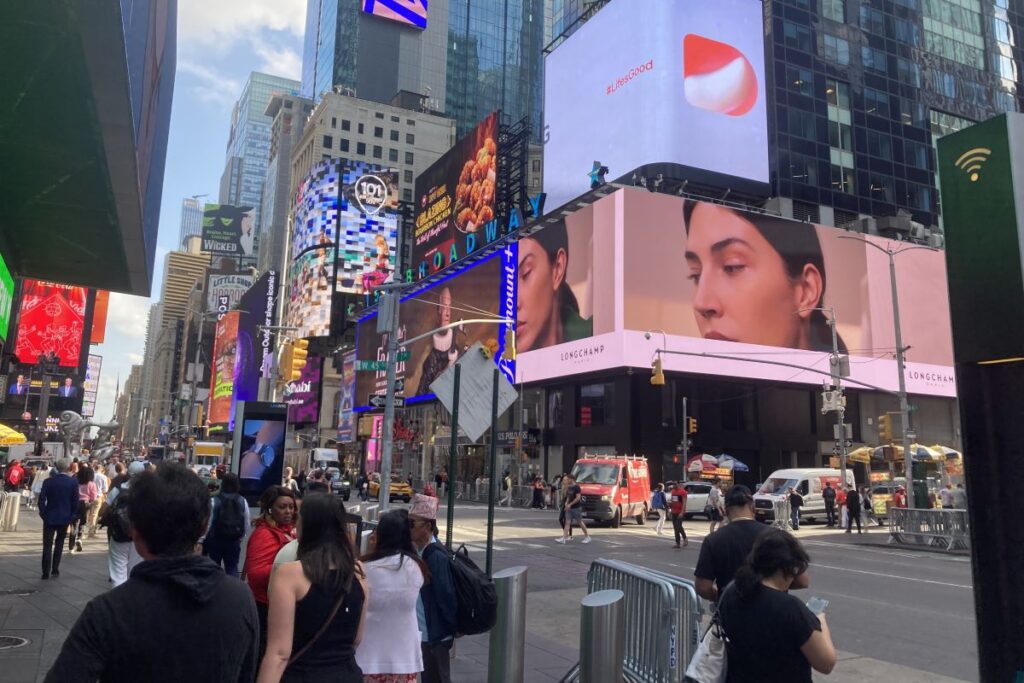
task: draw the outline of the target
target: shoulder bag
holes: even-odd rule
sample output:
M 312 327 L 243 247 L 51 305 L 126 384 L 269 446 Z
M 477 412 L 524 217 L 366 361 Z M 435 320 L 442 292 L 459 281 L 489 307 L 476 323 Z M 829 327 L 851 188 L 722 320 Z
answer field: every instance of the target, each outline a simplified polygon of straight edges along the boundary
M 701 639 L 696 652 L 686 668 L 684 680 L 688 683 L 724 683 L 726 679 L 727 667 L 727 660 L 726 643 L 728 639 L 723 627 L 719 612 L 716 608 L 710 625 Z

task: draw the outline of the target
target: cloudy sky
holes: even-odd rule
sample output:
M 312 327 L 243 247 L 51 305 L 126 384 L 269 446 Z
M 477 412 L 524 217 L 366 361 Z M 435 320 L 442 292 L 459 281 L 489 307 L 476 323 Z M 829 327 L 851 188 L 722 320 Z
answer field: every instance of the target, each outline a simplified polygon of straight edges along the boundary
M 93 347 L 92 352 L 104 356 L 96 414 L 99 420 L 112 416 L 117 379 L 124 385 L 132 364 L 141 363 L 149 306 L 160 298 L 161 280 L 166 254 L 178 246 L 181 198 L 204 193 L 216 201 L 229 129 L 231 109 L 250 71 L 258 71 L 298 79 L 301 71 L 301 49 L 306 0 L 179 0 L 177 70 L 164 183 L 152 298 L 111 294 L 106 343 Z

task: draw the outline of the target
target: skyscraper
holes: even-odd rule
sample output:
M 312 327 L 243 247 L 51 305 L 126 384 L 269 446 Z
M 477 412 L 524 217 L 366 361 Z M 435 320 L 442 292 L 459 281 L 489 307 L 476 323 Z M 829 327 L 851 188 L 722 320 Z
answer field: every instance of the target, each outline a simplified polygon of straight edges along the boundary
M 243 89 L 240 97 L 233 108 L 230 133 L 226 153 L 225 168 L 221 178 L 219 197 L 219 203 L 253 207 L 255 211 L 255 224 L 259 227 L 263 185 L 266 176 L 270 146 L 272 118 L 265 114 L 272 95 L 276 93 L 295 93 L 300 85 L 297 81 L 256 72 L 252 72 Z
M 187 237 L 201 235 L 203 215 L 203 206 L 197 197 L 189 197 L 182 200 L 179 242 L 179 248 L 184 249 Z
M 542 53 L 544 45 L 544 0 L 430 0 L 425 29 L 367 14 L 352 0 L 307 0 L 307 17 L 303 64 L 303 93 L 315 99 L 332 87 L 365 100 L 389 102 L 401 89 L 423 95 L 426 107 L 456 119 L 458 136 L 465 134 L 492 110 L 501 109 L 508 123 L 529 117 L 534 138 L 539 140 L 541 115 Z

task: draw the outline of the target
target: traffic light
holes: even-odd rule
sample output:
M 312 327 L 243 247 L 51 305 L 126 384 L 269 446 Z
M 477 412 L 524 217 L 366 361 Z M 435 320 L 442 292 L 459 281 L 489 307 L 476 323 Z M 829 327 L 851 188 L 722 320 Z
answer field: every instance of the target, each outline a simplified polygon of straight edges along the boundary
M 302 370 L 307 364 L 309 342 L 308 339 L 297 339 L 292 342 L 290 360 L 286 377 L 286 381 L 297 381 L 301 378 Z
M 878 427 L 880 439 L 883 443 L 889 443 L 893 441 L 892 419 L 889 414 L 878 416 Z
M 281 382 L 285 382 L 290 381 L 290 373 L 293 355 L 293 342 L 289 339 L 285 339 L 282 344 L 278 364 L 278 376 Z
M 698 430 L 696 418 L 692 417 L 688 417 L 687 422 L 687 434 L 695 434 Z
M 663 371 L 662 361 L 659 355 L 652 363 L 652 371 L 653 373 L 650 381 L 652 385 L 660 386 L 665 385 L 665 379 Z

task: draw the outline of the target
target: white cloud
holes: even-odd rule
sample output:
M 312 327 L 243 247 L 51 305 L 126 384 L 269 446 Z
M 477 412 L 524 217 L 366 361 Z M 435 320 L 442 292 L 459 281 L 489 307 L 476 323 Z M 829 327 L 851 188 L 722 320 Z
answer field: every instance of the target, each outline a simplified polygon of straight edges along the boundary
M 286 32 L 300 38 L 303 34 L 305 26 L 306 0 L 181 0 L 178 6 L 178 41 L 187 48 L 191 45 L 209 48 L 219 51 L 226 51 L 236 43 L 266 29 Z
M 128 353 L 127 358 L 128 362 L 133 365 L 140 365 L 144 362 L 144 357 L 142 354 L 134 353 Z
M 108 316 L 108 326 L 119 338 L 144 340 L 147 325 L 150 300 L 144 297 L 134 296 L 113 292 L 110 296 L 110 300 Z M 107 338 L 110 342 L 112 335 L 107 334 Z
M 265 41 L 253 39 L 252 44 L 253 50 L 262 61 L 260 65 L 256 70 L 273 75 L 299 80 L 301 76 L 301 57 L 298 52 L 289 48 L 272 46 Z
M 180 59 L 177 64 L 178 74 L 185 74 L 192 77 L 188 82 L 188 87 L 201 102 L 229 109 L 240 95 L 242 88 L 241 82 L 223 75 L 212 68 L 184 59 Z

